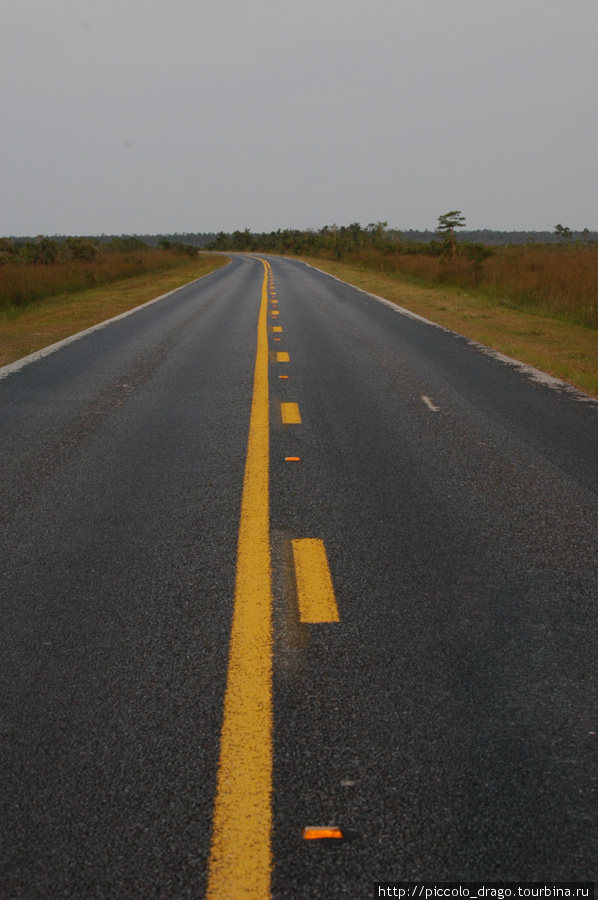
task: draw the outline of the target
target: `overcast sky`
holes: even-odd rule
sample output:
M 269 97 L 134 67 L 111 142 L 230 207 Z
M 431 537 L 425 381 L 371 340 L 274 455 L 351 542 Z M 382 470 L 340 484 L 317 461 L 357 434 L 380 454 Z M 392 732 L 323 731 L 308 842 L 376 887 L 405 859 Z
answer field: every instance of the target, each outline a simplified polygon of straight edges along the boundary
M 43 0 L 0 0 L 0 235 L 203 232 L 249 228 L 254 231 L 386 220 L 394 228 L 434 229 L 439 214 L 461 209 L 470 228 L 552 230 L 557 222 L 575 229 L 598 229 L 598 2 L 594 0 Z

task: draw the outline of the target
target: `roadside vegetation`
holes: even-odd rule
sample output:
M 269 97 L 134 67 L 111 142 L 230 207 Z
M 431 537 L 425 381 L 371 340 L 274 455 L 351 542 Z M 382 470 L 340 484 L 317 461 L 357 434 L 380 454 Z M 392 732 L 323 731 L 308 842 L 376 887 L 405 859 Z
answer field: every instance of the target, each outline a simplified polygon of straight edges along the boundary
M 42 236 L 33 241 L 17 241 L 6 238 L 0 239 L 0 312 L 19 314 L 25 307 L 58 295 L 64 296 L 97 286 L 106 285 L 120 280 L 156 272 L 176 269 L 191 257 L 197 257 L 197 249 L 182 244 L 178 245 L 165 240 L 160 248 L 150 248 L 136 238 L 116 238 L 104 246 L 91 239 L 74 237 L 67 238 L 60 243 L 50 238 Z
M 464 227 L 464 219 L 459 210 L 439 216 L 438 228 L 430 241 L 405 240 L 400 232 L 389 230 L 386 222 L 373 223 L 364 228 L 357 223 L 347 226 L 326 226 L 318 231 L 281 230 L 265 234 L 237 231 L 231 234 L 220 233 L 205 249 L 281 253 L 315 258 L 342 261 L 362 269 L 384 273 L 424 285 L 441 285 L 475 291 L 476 295 L 508 308 L 535 310 L 598 330 L 598 243 L 586 229 L 575 241 L 571 230 L 560 225 L 555 227 L 554 242 L 505 245 L 500 246 L 466 240 L 456 229 Z
M 53 263 L 14 256 L 0 265 L 0 291 L 4 291 L 0 305 L 0 367 L 91 326 L 120 314 L 196 279 L 227 263 L 226 257 L 209 255 L 199 256 L 195 247 L 191 253 L 178 247 L 167 246 L 162 249 L 149 249 L 124 243 L 130 239 L 118 239 L 123 241 L 119 249 L 103 250 L 91 259 L 66 259 L 66 249 L 61 250 Z M 16 282 L 22 291 L 11 294 L 9 289 Z M 20 280 L 13 273 L 18 268 Z M 83 239 L 72 239 L 73 243 Z

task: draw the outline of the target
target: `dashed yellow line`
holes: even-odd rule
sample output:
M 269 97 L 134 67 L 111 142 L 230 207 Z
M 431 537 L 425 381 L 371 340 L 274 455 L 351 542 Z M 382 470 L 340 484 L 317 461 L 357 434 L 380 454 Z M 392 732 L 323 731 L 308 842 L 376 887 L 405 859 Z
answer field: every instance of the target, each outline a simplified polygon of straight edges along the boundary
M 276 361 L 280 363 L 287 362 L 291 361 L 290 360 L 289 353 L 285 351 L 280 351 L 276 352 Z
M 304 623 L 322 623 L 339 621 L 338 609 L 324 544 L 322 540 L 307 538 L 292 541 L 292 546 L 300 620 Z
M 283 424 L 301 424 L 301 420 L 298 403 L 294 402 L 281 402 L 281 415 Z

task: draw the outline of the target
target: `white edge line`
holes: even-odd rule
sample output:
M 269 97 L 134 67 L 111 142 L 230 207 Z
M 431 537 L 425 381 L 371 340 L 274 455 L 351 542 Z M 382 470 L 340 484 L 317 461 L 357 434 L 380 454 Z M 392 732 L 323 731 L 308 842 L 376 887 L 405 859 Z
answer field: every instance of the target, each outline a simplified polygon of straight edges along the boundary
M 38 360 L 55 352 L 65 346 L 109 325 L 163 300 L 180 290 L 205 278 L 219 270 L 217 269 L 153 299 L 109 319 L 96 324 L 86 329 L 45 347 L 0 368 L 0 380 L 1 380 Z
M 592 404 L 598 406 L 598 400 L 570 384 L 537 369 L 528 364 L 506 355 L 468 337 L 427 319 L 384 298 L 364 290 L 301 260 L 295 260 L 333 279 L 351 287 L 402 315 L 461 338 L 474 348 L 502 363 L 513 367 L 532 381 L 543 384 L 550 388 L 566 393 L 579 402 Z

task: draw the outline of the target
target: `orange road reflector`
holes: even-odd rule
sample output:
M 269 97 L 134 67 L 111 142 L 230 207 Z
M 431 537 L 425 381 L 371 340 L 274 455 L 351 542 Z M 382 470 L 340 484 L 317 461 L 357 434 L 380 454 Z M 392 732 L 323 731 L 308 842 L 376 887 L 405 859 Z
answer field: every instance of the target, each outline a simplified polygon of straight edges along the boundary
M 335 839 L 343 839 L 344 835 L 341 829 L 335 826 L 308 826 L 303 829 L 303 839 L 308 840 Z
M 287 375 L 280 375 L 279 378 L 282 379 L 288 379 L 289 376 Z
M 280 342 L 282 340 L 279 338 L 274 338 L 275 343 L 276 342 Z
M 296 457 L 288 456 L 290 457 L 285 457 L 285 461 L 300 461 L 300 457 Z

